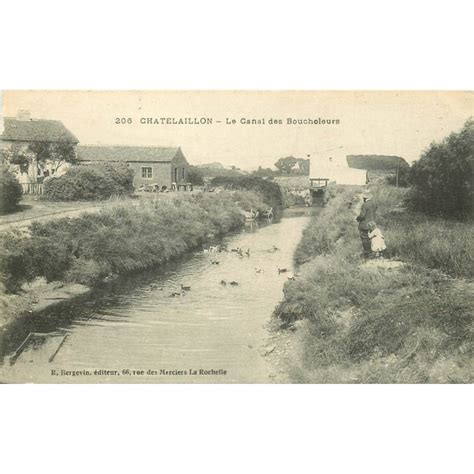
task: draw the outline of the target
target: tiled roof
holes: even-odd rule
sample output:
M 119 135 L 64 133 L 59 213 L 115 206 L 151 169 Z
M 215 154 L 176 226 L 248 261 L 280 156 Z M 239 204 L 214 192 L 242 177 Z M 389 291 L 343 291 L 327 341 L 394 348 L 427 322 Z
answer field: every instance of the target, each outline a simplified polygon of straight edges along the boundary
M 78 139 L 64 126 L 62 122 L 55 120 L 32 119 L 24 120 L 19 120 L 15 118 L 4 117 L 4 131 L 0 138 L 4 140 L 25 141 L 46 141 L 51 142 L 62 141 L 78 143 Z
M 145 147 L 127 146 L 98 146 L 86 145 L 77 147 L 77 155 L 79 161 L 84 161 L 119 162 L 132 162 L 136 161 L 155 162 L 170 162 L 177 154 L 181 149 L 178 147 L 161 147 L 149 146 Z

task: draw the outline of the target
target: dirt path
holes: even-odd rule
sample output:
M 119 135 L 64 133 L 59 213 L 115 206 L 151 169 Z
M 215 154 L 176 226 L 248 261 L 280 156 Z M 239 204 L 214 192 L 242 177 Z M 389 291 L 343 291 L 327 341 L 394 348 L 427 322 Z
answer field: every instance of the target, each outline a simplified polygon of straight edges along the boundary
M 4 222 L 0 222 L 0 231 L 4 231 L 16 228 L 26 227 L 34 222 L 45 222 L 56 219 L 66 217 L 76 217 L 84 213 L 91 213 L 96 212 L 105 207 L 104 204 L 96 204 L 86 207 L 81 207 L 76 209 L 58 210 L 32 217 L 25 217 L 10 221 Z

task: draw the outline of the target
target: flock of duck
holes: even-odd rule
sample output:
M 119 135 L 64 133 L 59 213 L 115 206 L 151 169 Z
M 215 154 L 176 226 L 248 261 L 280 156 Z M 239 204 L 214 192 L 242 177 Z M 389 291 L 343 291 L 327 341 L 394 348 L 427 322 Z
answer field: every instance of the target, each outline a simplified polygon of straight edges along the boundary
M 221 262 L 214 257 L 219 253 L 226 252 L 235 253 L 238 258 L 250 257 L 250 250 L 248 247 L 245 251 L 243 248 L 239 247 L 228 249 L 227 244 L 218 244 L 220 245 L 211 246 L 202 251 L 210 256 L 209 261 L 210 265 L 217 265 Z M 191 290 L 191 286 L 183 285 L 181 282 L 180 290 L 171 292 L 169 296 L 172 297 L 184 296 Z M 289 280 L 295 280 L 296 276 L 298 276 L 284 268 L 277 267 L 278 275 L 282 274 L 286 274 Z M 228 281 L 222 279 L 219 284 L 224 287 L 229 286 L 234 287 L 239 286 L 239 282 L 234 280 Z M 274 253 L 280 250 L 279 248 L 274 245 L 272 247 L 266 250 L 265 252 Z M 151 284 L 149 288 L 154 289 L 163 290 L 163 287 L 160 287 L 156 284 Z M 264 272 L 263 268 L 255 267 L 255 273 L 259 274 Z

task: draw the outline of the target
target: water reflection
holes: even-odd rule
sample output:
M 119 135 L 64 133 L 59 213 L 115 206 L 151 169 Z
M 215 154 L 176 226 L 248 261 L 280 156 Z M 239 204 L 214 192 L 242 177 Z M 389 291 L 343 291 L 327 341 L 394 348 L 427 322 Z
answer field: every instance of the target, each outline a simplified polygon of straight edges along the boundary
M 271 370 L 259 352 L 267 334 L 264 326 L 282 295 L 282 288 L 288 276 L 278 273 L 278 267 L 292 269 L 292 256 L 308 217 L 283 218 L 279 223 L 259 227 L 256 222 L 248 222 L 243 231 L 224 240 L 229 251 L 216 253 L 211 258 L 208 252 L 201 251 L 159 269 L 120 279 L 78 304 L 60 307 L 34 318 L 20 322 L 5 338 L 5 352 L 12 353 L 30 332 L 45 334 L 51 333 L 50 337 L 38 337 L 35 343 L 21 354 L 13 365 L 3 364 L 3 379 L 7 381 L 15 380 L 59 383 L 72 381 L 88 383 L 95 382 L 267 382 Z M 121 375 L 93 375 L 96 370 L 115 371 Z M 231 252 L 232 248 L 251 249 L 248 253 Z M 66 370 L 68 375 L 50 375 L 61 370 Z M 75 372 L 88 372 L 92 375 L 69 375 Z M 192 373 L 201 369 L 209 374 Z M 136 375 L 128 375 L 125 371 L 135 371 Z M 170 372 L 170 375 L 160 375 L 160 371 Z M 51 354 L 56 351 L 54 358 L 50 362 Z

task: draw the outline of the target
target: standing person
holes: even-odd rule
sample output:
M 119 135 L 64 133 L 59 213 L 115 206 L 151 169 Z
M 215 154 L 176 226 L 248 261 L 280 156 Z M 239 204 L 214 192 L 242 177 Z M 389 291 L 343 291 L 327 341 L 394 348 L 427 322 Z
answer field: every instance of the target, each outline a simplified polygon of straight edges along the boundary
M 363 202 L 359 216 L 358 215 L 356 219 L 359 223 L 358 227 L 360 236 L 362 243 L 364 255 L 364 259 L 370 257 L 371 253 L 371 240 L 368 235 L 369 229 L 369 222 L 376 220 L 376 215 L 377 205 L 373 199 L 371 193 L 367 190 L 363 195 Z
M 376 221 L 372 221 L 368 223 L 369 229 L 368 236 L 371 241 L 371 249 L 373 254 L 375 258 L 383 258 L 383 255 L 386 249 L 385 239 L 380 229 L 375 222 Z

